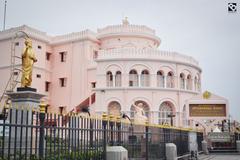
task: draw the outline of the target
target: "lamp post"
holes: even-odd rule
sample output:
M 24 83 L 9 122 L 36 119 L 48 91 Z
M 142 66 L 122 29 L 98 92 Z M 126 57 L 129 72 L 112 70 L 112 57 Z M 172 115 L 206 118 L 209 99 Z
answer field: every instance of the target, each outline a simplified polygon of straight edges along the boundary
M 167 117 L 169 117 L 171 121 L 171 126 L 173 126 L 173 118 L 177 115 L 175 115 L 172 113 L 170 113 L 170 115 L 169 113 Z

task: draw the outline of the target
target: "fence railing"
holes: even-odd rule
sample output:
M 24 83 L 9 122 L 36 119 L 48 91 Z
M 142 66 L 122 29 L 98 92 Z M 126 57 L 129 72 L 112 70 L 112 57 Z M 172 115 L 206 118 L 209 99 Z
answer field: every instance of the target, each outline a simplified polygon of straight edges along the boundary
M 8 115 L 0 122 L 0 160 L 10 159 L 23 160 L 33 160 L 44 159 L 49 160 L 53 159 L 64 160 L 106 160 L 106 150 L 107 146 L 119 145 L 125 147 L 128 151 L 129 158 L 158 159 L 165 159 L 165 144 L 170 142 L 176 144 L 178 153 L 179 156 L 189 152 L 188 139 L 188 130 L 170 127 L 166 127 L 147 124 L 143 125 L 132 123 L 127 123 L 123 120 L 119 118 L 115 119 L 111 118 L 109 119 L 106 115 L 101 118 L 90 118 L 75 114 L 71 115 L 62 115 L 51 113 L 45 113 L 44 110 L 36 111 L 24 108 L 10 108 L 8 111 L 4 110 L 4 113 Z M 203 138 L 203 133 L 197 133 L 197 140 L 199 144 Z

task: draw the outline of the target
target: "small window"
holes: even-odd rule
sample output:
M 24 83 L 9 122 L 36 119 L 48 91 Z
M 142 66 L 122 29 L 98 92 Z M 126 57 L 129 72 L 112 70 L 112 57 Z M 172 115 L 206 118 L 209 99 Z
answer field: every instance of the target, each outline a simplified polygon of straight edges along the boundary
M 92 82 L 91 84 L 92 88 L 96 88 L 96 82 Z
M 37 74 L 36 76 L 37 78 L 41 78 L 41 74 Z
M 97 59 L 98 57 L 98 51 L 94 51 L 93 58 L 93 59 Z
M 48 92 L 49 91 L 50 83 L 51 82 L 46 81 L 45 84 L 45 91 Z
M 66 62 L 66 52 L 61 52 L 59 53 L 60 55 L 61 62 Z
M 19 42 L 15 42 L 15 46 L 19 46 Z
M 50 59 L 51 53 L 47 52 L 46 53 L 46 60 L 49 61 Z
M 61 106 L 59 108 L 59 114 L 62 115 L 63 115 L 64 109 L 67 107 Z
M 38 47 L 38 49 L 41 49 L 42 48 L 39 44 Z
M 15 76 L 19 74 L 18 73 L 16 70 L 14 73 Z
M 66 78 L 59 78 L 60 86 L 62 87 L 66 87 Z

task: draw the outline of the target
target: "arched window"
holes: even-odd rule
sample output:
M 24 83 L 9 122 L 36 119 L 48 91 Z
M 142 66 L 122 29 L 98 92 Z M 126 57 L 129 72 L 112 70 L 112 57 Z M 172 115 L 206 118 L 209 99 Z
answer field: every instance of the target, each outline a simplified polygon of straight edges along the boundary
M 190 73 L 187 77 L 187 85 L 186 83 L 187 90 L 192 90 L 192 81 Z
M 194 87 L 195 91 L 198 91 L 198 80 L 197 75 L 194 79 Z
M 199 77 L 198 82 L 198 91 L 201 91 L 201 79 Z
M 168 72 L 167 77 L 167 88 L 174 88 L 174 76 L 172 72 Z
M 141 103 L 142 105 L 141 106 L 145 113 L 145 115 L 149 120 L 150 116 L 149 114 L 150 108 L 149 106 L 145 101 L 139 100 L 135 102 L 136 107 L 137 106 Z M 130 109 L 131 111 L 131 115 L 130 113 L 131 118 L 134 118 L 135 113 L 136 111 L 135 112 L 135 107 L 133 106 L 132 105 Z
M 185 76 L 182 72 L 180 75 L 180 89 L 185 89 Z
M 164 79 L 164 75 L 163 71 L 158 71 L 157 74 L 157 87 L 165 88 L 164 87 L 164 82 L 165 84 Z
M 149 87 L 150 85 L 150 80 L 149 71 L 147 70 L 143 70 L 141 73 L 141 86 L 145 87 Z
M 136 70 L 131 70 L 129 73 L 129 86 L 134 87 L 139 85 L 138 82 L 138 75 Z
M 168 102 L 164 102 L 160 105 L 159 114 L 159 124 L 166 124 L 170 125 L 171 123 L 171 117 L 170 119 L 169 115 L 173 115 L 173 107 L 174 107 L 172 103 Z
M 198 75 L 197 84 L 197 91 L 199 91 L 200 93 L 201 89 L 201 79 L 200 75 Z
M 121 87 L 121 72 L 119 71 L 117 71 L 115 77 L 115 86 L 117 87 Z
M 106 75 L 107 88 L 108 87 L 112 87 L 113 85 L 113 75 L 111 71 L 108 71 Z
M 117 101 L 113 101 L 109 103 L 108 108 L 108 114 L 114 115 L 118 115 L 118 117 L 121 113 L 121 106 Z

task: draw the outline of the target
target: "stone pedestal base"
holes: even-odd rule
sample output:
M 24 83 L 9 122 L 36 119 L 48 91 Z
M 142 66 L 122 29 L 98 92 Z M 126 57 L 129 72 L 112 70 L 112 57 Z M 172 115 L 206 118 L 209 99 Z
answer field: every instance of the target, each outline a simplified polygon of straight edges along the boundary
M 110 147 L 111 146 L 107 147 L 106 156 L 107 156 L 107 160 L 127 160 L 128 158 L 128 152 L 124 147 L 120 146 L 112 146 Z
M 166 159 L 169 160 L 177 160 L 177 148 L 175 144 L 173 143 L 167 143 L 166 146 Z
M 240 140 L 237 140 L 236 143 L 236 147 L 238 152 L 240 153 Z
M 8 146 L 9 144 L 9 139 L 10 141 L 10 154 L 14 154 L 14 148 L 16 148 L 17 152 L 18 152 L 20 148 L 24 148 L 22 150 L 22 154 L 24 154 L 26 146 L 28 147 L 26 148 L 35 148 L 35 142 L 39 142 L 34 138 L 36 137 L 36 133 L 35 128 L 31 129 L 31 124 L 35 125 L 36 121 L 33 110 L 39 109 L 40 99 L 45 96 L 36 92 L 36 89 L 32 88 L 19 88 L 18 87 L 17 92 L 13 92 L 7 93 L 12 102 L 12 106 L 10 111 L 9 109 L 8 117 L 5 123 L 9 123 L 10 125 L 8 130 L 12 132 L 5 136 L 5 145 Z M 29 142 L 32 140 L 32 143 Z M 30 152 L 30 150 L 27 151 Z
M 208 147 L 207 148 L 207 143 L 204 139 L 202 142 L 202 149 L 204 154 L 209 154 Z

